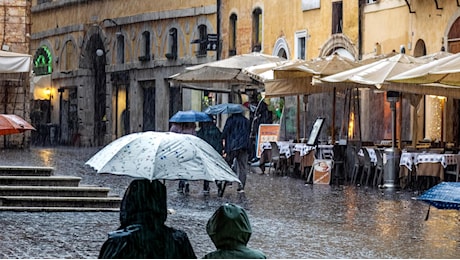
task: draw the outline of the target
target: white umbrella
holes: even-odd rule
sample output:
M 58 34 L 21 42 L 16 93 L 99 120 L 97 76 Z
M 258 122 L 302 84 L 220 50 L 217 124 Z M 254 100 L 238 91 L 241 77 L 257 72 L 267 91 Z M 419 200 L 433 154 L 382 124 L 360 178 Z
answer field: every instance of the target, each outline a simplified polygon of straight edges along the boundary
M 460 84 L 460 53 L 456 53 L 458 54 L 451 55 L 435 60 L 411 70 L 406 71 L 387 79 L 388 82 L 405 83 L 425 84 L 430 83 L 439 83 L 448 85 L 459 86 Z
M 215 149 L 202 139 L 192 135 L 167 132 L 150 132 L 145 132 L 129 134 L 113 141 L 97 153 L 85 163 L 96 169 L 98 173 L 109 173 L 119 175 L 126 175 L 138 178 L 168 180 L 198 180 L 240 182 L 237 176 L 221 156 Z

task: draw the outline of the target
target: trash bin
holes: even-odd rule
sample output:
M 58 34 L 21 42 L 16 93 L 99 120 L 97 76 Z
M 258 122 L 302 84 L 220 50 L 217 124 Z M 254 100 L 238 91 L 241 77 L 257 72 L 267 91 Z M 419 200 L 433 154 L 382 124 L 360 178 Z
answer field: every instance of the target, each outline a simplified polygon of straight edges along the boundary
M 383 187 L 387 189 L 397 189 L 400 187 L 399 184 L 399 163 L 401 154 L 398 148 L 395 148 L 391 147 L 393 148 L 388 148 L 384 150 L 384 156 L 383 160 L 384 164 L 384 178 Z

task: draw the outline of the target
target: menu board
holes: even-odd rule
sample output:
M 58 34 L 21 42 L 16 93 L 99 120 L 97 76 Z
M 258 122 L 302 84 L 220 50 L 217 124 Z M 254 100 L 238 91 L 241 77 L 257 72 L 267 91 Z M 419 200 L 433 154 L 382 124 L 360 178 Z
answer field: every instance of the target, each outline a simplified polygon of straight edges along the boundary
M 274 142 L 278 141 L 279 136 L 280 126 L 279 124 L 260 124 L 259 127 L 258 134 L 256 142 L 257 147 L 256 148 L 257 153 L 257 157 L 260 158 L 262 152 L 261 145 L 263 143 L 270 142 Z

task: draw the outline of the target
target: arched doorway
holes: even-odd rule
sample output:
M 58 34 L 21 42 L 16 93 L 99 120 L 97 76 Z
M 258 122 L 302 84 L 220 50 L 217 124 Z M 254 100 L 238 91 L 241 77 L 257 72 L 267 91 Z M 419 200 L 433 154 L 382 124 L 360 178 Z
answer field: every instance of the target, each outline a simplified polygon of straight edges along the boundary
M 84 65 L 90 70 L 91 74 L 89 79 L 94 85 L 93 91 L 94 103 L 94 114 L 93 145 L 98 146 L 105 145 L 104 140 L 107 130 L 106 100 L 106 73 L 105 69 L 106 59 L 106 51 L 103 42 L 99 33 L 98 32 L 91 35 L 85 50 L 85 55 L 87 58 Z

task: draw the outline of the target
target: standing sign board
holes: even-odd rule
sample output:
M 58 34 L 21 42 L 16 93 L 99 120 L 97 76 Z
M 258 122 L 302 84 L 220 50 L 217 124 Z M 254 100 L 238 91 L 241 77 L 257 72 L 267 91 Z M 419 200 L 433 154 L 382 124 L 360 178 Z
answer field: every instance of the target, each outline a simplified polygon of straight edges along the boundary
M 274 142 L 278 141 L 279 136 L 280 126 L 279 124 L 260 124 L 259 127 L 258 134 L 256 142 L 257 147 L 256 148 L 257 153 L 257 157 L 260 158 L 262 151 L 261 146 L 263 143 L 270 142 Z

